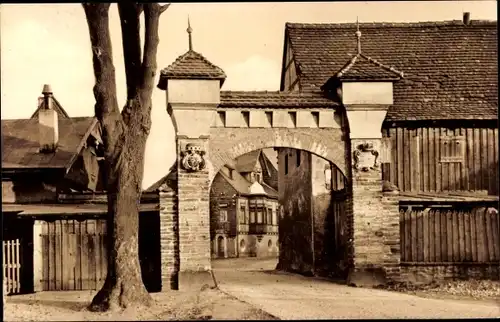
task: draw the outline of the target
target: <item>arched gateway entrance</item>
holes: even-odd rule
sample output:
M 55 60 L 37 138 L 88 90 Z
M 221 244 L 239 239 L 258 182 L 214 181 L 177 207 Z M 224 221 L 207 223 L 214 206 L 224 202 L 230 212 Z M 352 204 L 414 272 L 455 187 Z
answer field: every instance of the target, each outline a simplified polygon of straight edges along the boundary
M 375 271 L 385 278 L 397 278 L 399 265 L 399 215 L 397 203 L 390 195 L 382 192 L 382 179 L 379 165 L 383 152 L 381 128 L 386 112 L 392 101 L 392 84 L 389 80 L 377 83 L 349 82 L 338 82 L 343 98 L 334 100 L 322 91 L 302 92 L 236 92 L 220 91 L 226 76 L 222 70 L 208 61 L 200 53 L 190 50 L 161 72 L 159 88 L 166 91 L 167 110 L 172 119 L 176 133 L 177 160 L 160 195 L 161 216 L 162 276 L 164 288 L 177 282 L 180 288 L 195 284 L 211 283 L 209 195 L 211 181 L 224 164 L 241 155 L 257 149 L 269 147 L 285 147 L 309 151 L 333 163 L 346 178 L 346 205 L 344 209 L 347 226 L 347 236 L 345 248 L 345 267 L 353 283 Z

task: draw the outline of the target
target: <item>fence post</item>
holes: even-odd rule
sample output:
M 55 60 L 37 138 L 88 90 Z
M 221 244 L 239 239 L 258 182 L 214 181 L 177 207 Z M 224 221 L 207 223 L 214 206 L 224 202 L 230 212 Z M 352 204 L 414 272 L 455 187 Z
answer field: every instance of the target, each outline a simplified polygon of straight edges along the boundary
M 33 282 L 34 292 L 38 292 L 43 291 L 43 269 L 42 236 L 42 221 L 35 219 L 33 229 L 33 274 Z

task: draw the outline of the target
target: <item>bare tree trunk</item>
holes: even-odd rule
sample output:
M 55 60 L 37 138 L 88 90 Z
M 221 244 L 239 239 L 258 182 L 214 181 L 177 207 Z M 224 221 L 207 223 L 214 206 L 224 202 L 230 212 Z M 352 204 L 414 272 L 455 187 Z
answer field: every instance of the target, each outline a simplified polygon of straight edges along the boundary
M 122 26 L 122 37 L 127 79 L 127 103 L 121 114 L 117 106 L 115 72 L 112 59 L 112 49 L 109 28 L 109 3 L 83 4 L 89 28 L 92 47 L 94 72 L 96 79 L 94 93 L 96 100 L 95 113 L 102 125 L 105 148 L 105 164 L 108 175 L 107 187 L 108 199 L 108 271 L 104 285 L 94 298 L 90 306 L 92 311 L 102 311 L 141 305 L 150 306 L 153 302 L 142 281 L 138 250 L 139 207 L 141 195 L 146 141 L 151 127 L 152 94 L 156 69 L 156 57 L 159 40 L 158 27 L 160 15 L 167 7 L 152 3 L 140 4 L 129 2 L 119 3 L 119 9 Z M 144 10 L 146 29 L 145 35 L 144 56 L 141 62 L 139 23 L 139 15 Z

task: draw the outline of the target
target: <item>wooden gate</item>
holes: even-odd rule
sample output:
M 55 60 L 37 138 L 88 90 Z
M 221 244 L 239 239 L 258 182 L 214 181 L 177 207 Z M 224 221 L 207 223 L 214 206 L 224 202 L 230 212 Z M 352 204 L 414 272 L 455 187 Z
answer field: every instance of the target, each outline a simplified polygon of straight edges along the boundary
M 51 222 L 41 222 L 42 273 L 41 288 L 45 291 L 74 290 L 99 290 L 106 278 L 107 258 L 105 242 L 106 234 L 106 220 L 87 219 L 83 221 L 71 220 L 58 220 Z
M 21 246 L 20 239 L 16 239 L 14 240 L 9 240 L 3 241 L 3 275 L 4 291 L 7 294 L 11 294 L 20 293 L 21 289 L 21 263 L 20 250 Z

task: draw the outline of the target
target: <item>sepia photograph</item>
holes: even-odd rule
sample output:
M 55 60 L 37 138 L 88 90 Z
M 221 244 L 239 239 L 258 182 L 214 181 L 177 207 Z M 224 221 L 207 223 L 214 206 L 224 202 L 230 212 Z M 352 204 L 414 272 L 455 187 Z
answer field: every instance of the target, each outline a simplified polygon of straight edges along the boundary
M 0 9 L 2 197 L 3 321 L 90 321 L 414 319 L 500 318 L 500 258 L 497 1 L 427 1 L 212 2 L 2 3 Z

